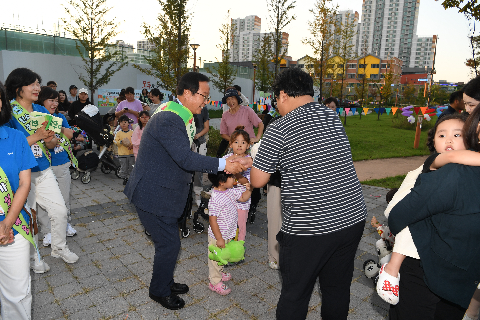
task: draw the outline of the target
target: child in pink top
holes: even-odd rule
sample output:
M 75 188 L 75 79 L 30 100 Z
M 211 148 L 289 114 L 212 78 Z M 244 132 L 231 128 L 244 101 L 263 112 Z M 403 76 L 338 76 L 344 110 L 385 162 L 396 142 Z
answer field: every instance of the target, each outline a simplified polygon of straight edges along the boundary
M 138 122 L 138 126 L 136 127 L 134 131 L 131 139 L 133 147 L 133 151 L 135 159 L 136 159 L 143 132 L 143 130 L 145 127 L 150 118 L 149 112 L 147 111 L 143 111 L 139 113 Z
M 208 245 L 214 245 L 220 248 L 224 248 L 226 243 L 230 241 L 235 237 L 237 225 L 237 210 L 236 205 L 237 201 L 245 202 L 251 195 L 250 183 L 246 183 L 246 190 L 242 193 L 241 189 L 233 187 L 235 179 L 234 175 L 225 173 L 223 171 L 216 174 L 209 174 L 208 176 L 214 187 L 208 205 L 210 225 L 208 231 Z M 222 282 L 231 280 L 230 273 L 223 273 L 223 266 L 219 266 L 216 261 L 208 259 L 209 273 L 209 288 L 213 291 L 221 295 L 227 295 L 232 291 Z

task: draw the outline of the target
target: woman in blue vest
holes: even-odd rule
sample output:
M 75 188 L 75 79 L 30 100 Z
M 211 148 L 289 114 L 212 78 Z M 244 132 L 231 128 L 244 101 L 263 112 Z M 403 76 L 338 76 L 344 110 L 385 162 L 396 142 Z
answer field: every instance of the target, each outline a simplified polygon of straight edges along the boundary
M 0 83 L 0 289 L 1 315 L 3 319 L 31 319 L 31 308 L 32 298 L 30 288 L 30 270 L 29 266 L 30 244 L 33 240 L 30 230 L 30 219 L 24 207 L 30 189 L 31 169 L 37 165 L 24 134 L 5 125 L 11 119 L 11 108 L 6 98 L 4 86 Z
M 67 208 L 67 236 L 74 236 L 76 231 L 69 222 L 71 220 L 70 215 L 70 191 L 71 187 L 70 164 L 77 168 L 77 161 L 74 155 L 70 140 L 73 136 L 73 131 L 70 127 L 64 115 L 60 113 L 58 109 L 59 101 L 59 93 L 50 87 L 43 87 L 39 93 L 38 104 L 44 106 L 51 115 L 62 119 L 62 125 L 64 125 L 64 130 L 65 134 L 55 134 L 58 142 L 54 149 L 49 150 L 52 156 L 51 165 L 53 171 L 60 189 Z M 38 219 L 44 236 L 43 241 L 43 246 L 49 246 L 51 243 L 50 222 L 47 213 L 39 206 Z
M 25 135 L 37 162 L 37 166 L 32 169 L 32 181 L 30 194 L 34 202 L 45 209 L 50 219 L 51 225 L 51 257 L 61 258 L 68 263 L 74 263 L 78 260 L 78 256 L 70 251 L 66 243 L 67 215 L 67 209 L 51 166 L 51 154 L 48 149 L 54 149 L 58 142 L 52 130 L 47 130 L 45 124 L 36 130 L 31 127 L 30 114 L 34 111 L 50 115 L 45 108 L 36 104 L 40 90 L 41 76 L 26 68 L 17 68 L 8 75 L 5 83 L 8 99 L 12 99 L 12 118 L 8 124 L 11 127 L 20 131 Z M 35 272 L 46 272 L 50 268 L 40 261 L 41 265 L 33 265 Z M 64 127 L 61 132 L 65 133 Z

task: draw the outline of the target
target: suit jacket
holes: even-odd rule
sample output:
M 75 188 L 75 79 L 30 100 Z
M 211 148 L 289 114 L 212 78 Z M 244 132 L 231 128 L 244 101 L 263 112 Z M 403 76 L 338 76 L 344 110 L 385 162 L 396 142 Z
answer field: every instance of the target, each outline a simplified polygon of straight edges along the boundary
M 189 188 L 189 184 L 192 180 L 192 174 L 196 171 L 214 173 L 218 172 L 219 159 L 200 155 L 192 151 L 184 122 L 176 113 L 164 111 L 153 116 L 146 125 L 142 137 L 135 165 L 124 191 L 129 200 L 135 205 L 141 209 L 159 216 L 180 217 L 186 204 Z

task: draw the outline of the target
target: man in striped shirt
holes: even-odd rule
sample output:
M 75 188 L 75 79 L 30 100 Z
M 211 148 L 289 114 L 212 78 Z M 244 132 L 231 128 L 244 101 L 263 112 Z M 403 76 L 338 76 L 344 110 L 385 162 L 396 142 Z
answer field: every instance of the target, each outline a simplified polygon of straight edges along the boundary
M 296 68 L 286 70 L 277 76 L 273 88 L 281 118 L 268 127 L 254 161 L 251 173 L 251 184 L 258 189 L 267 183 L 271 174 L 279 168 L 282 178 L 281 191 L 282 209 L 284 217 L 282 227 L 277 236 L 280 246 L 279 266 L 282 276 L 282 291 L 277 307 L 277 319 L 306 319 L 308 305 L 315 282 L 319 278 L 322 295 L 321 319 L 347 319 L 350 295 L 350 285 L 353 273 L 355 253 L 363 232 L 366 216 L 366 208 L 361 188 L 352 161 L 349 142 L 341 122 L 333 111 L 313 101 L 313 80 L 308 74 Z

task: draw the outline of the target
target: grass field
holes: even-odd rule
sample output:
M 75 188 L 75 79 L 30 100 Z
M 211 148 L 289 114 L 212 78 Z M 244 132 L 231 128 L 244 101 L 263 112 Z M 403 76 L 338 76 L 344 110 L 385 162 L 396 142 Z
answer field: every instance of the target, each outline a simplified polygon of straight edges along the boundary
M 406 175 L 398 175 L 398 176 L 383 178 L 385 179 L 375 179 L 363 181 L 360 183 L 367 185 L 375 186 L 385 188 L 391 189 L 394 188 L 399 188 L 404 179 Z

